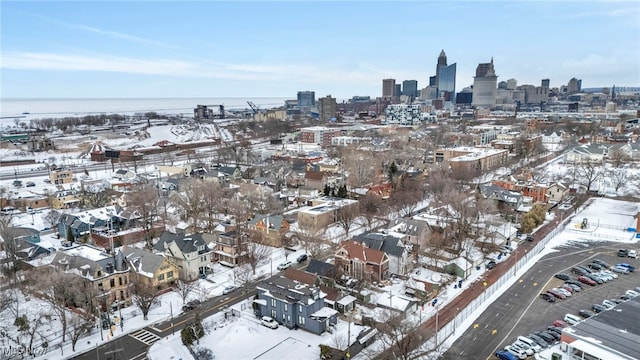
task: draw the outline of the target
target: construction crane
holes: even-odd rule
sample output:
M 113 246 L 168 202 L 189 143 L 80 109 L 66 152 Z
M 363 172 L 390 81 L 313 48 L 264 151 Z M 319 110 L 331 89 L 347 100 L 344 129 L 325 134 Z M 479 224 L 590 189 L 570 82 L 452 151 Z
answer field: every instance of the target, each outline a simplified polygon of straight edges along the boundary
M 225 112 L 224 105 L 198 105 L 194 110 L 194 118 L 197 120 L 218 118 L 223 119 L 225 118 Z M 212 107 L 219 107 L 219 114 L 215 115 L 213 113 Z
M 252 102 L 251 101 L 247 101 L 247 102 L 251 109 L 253 113 L 252 116 L 255 121 L 255 117 L 260 111 L 259 107 Z

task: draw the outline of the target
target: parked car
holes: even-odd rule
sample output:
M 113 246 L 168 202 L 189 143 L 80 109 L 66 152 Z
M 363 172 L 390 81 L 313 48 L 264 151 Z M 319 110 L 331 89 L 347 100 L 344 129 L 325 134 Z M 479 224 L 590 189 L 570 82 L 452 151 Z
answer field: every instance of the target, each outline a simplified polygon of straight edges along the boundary
M 580 276 L 579 278 L 578 276 L 578 281 L 583 282 L 581 283 L 587 284 L 591 286 L 594 286 L 598 283 L 593 280 L 585 276 Z
M 528 335 L 527 336 L 527 337 L 535 341 L 541 348 L 545 348 L 549 347 L 550 344 L 542 338 L 537 335 L 533 333 Z
M 625 293 L 625 295 L 631 298 L 636 298 L 634 297 L 640 296 L 640 293 L 633 290 L 627 290 Z
M 557 298 L 562 300 L 566 299 L 566 296 L 562 293 L 558 291 L 555 289 L 550 289 L 546 292 Z
M 229 294 L 238 289 L 238 286 L 233 285 L 229 285 L 223 289 L 223 295 L 225 295 Z
M 261 324 L 269 328 L 273 329 L 277 329 L 279 325 L 278 324 L 274 319 L 268 316 L 263 316 L 261 319 Z
M 618 266 L 620 266 L 626 268 L 630 272 L 634 272 L 636 268 L 633 266 L 627 263 L 619 263 L 615 265 Z
M 193 310 L 199 306 L 200 305 L 200 301 L 196 300 L 191 300 L 193 301 L 190 301 L 184 305 L 183 304 L 182 310 L 184 311 L 188 311 Z
M 625 267 L 619 266 L 615 266 L 611 268 L 613 272 L 615 272 L 621 274 L 625 274 L 625 275 L 629 274 L 629 270 Z
M 553 288 L 553 290 L 555 290 L 561 293 L 567 297 L 571 297 L 572 295 L 572 293 L 570 291 L 560 287 L 556 287 L 558 288 Z
M 543 348 L 533 340 L 527 337 L 523 336 L 518 336 L 517 338 L 517 342 L 523 343 L 530 347 L 536 353 L 540 352 Z
M 551 325 L 552 326 L 548 326 L 546 331 L 551 333 L 553 336 L 553 334 L 557 334 L 558 336 L 562 334 L 562 328 L 561 328 Z
M 598 304 L 593 304 L 592 307 L 592 311 L 596 313 L 600 313 L 600 312 L 608 310 L 605 306 Z
M 576 274 L 584 276 L 585 275 L 589 274 L 589 272 L 579 267 L 573 267 L 571 271 Z
M 617 256 L 620 257 L 627 257 L 628 255 L 628 250 L 626 249 L 619 249 L 617 252 Z
M 539 332 L 533 333 L 537 336 L 541 338 L 546 341 L 549 345 L 553 345 L 556 341 L 555 337 L 552 336 L 545 331 L 543 331 Z
M 25 185 L 27 187 L 35 187 L 35 182 L 31 181 L 27 181 Z
M 513 347 L 518 348 L 524 350 L 527 355 L 530 356 L 534 354 L 534 350 L 532 348 L 522 342 L 516 341 L 510 345 Z
M 287 261 L 287 262 L 282 263 L 277 266 L 277 269 L 280 271 L 284 270 L 292 266 L 292 262 L 291 261 Z
M 570 288 L 572 292 L 581 292 L 582 290 L 583 289 L 579 286 L 574 284 L 569 283 L 565 283 L 563 286 L 563 288 Z
M 637 251 L 635 250 L 629 250 L 628 255 L 626 255 L 630 258 L 637 258 Z M 28 184 L 27 186 L 29 186 Z
M 548 302 L 555 302 L 556 300 L 555 296 L 551 294 L 547 293 L 541 293 L 540 296 L 542 299 Z
M 503 349 L 506 351 L 516 356 L 520 359 L 526 359 L 528 355 L 526 353 L 523 349 L 511 346 L 507 346 Z
M 554 320 L 553 324 L 552 325 L 558 328 L 564 328 L 570 326 L 567 323 L 562 320 Z
M 584 284 L 580 282 L 579 281 L 574 279 L 571 279 L 564 282 L 566 283 L 578 286 L 578 287 L 583 288 L 584 286 Z
M 534 240 L 534 239 L 533 235 L 529 234 L 526 236 L 526 240 L 530 242 Z
M 615 279 L 617 279 L 619 275 L 609 270 L 603 270 L 599 273 L 603 273 L 608 275 Z
M 549 330 L 548 329 L 543 333 L 550 335 L 555 341 L 559 341 L 561 336 L 560 333 L 556 332 L 557 331 Z
M 554 275 L 554 277 L 564 281 L 572 279 L 570 278 L 572 277 L 567 274 L 563 273 L 562 273 L 558 273 Z
M 604 268 L 608 268 L 611 266 L 608 263 L 599 259 L 593 259 L 592 262 L 595 263 L 596 263 L 604 267 Z
M 17 187 L 21 187 L 22 185 L 22 181 L 18 180 L 14 180 L 13 182 L 13 186 Z
M 588 318 L 596 315 L 595 313 L 589 310 L 579 310 L 578 315 L 579 315 L 584 318 Z
M 579 266 L 575 266 L 577 267 L 587 272 L 587 273 L 591 273 L 593 272 L 589 267 L 581 265 L 577 265 Z
M 587 274 L 586 277 L 592 280 L 598 284 L 603 284 L 604 282 L 604 280 L 598 277 L 593 274 Z
M 614 277 L 606 272 L 600 271 L 596 273 L 594 273 L 595 275 L 600 277 L 607 281 L 610 281 L 614 279 Z
M 611 300 L 606 299 L 604 300 L 603 300 L 602 304 L 605 308 L 610 309 L 614 308 L 617 304 L 617 303 Z
M 492 260 L 493 261 L 489 261 L 486 265 L 487 270 L 488 269 L 492 269 L 496 267 L 496 262 Z
M 595 263 L 592 263 L 588 264 L 588 267 L 595 270 L 601 270 L 604 268 L 599 264 Z
M 500 351 L 498 351 L 495 353 L 496 357 L 500 360 L 515 360 L 519 359 L 519 357 L 508 351 L 504 350 Z
M 306 261 L 308 258 L 309 257 L 305 254 L 300 254 L 302 255 L 298 256 L 297 261 L 298 263 L 302 263 Z

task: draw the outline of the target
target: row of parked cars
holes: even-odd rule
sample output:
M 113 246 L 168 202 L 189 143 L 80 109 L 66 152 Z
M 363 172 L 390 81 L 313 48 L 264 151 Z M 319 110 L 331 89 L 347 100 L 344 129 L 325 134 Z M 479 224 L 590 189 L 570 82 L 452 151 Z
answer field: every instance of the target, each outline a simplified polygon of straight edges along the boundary
M 505 347 L 504 350 L 497 351 L 495 355 L 501 360 L 511 360 L 524 359 L 537 353 L 555 344 L 560 340 L 562 328 L 568 326 L 568 324 L 557 319 L 552 325 L 547 327 L 545 330 L 534 332 L 526 336 L 518 336 L 516 340 L 511 344 Z
M 565 314 L 564 321 L 571 325 L 575 325 L 584 319 L 592 317 L 601 312 L 613 309 L 617 305 L 625 301 L 635 297 L 640 296 L 640 286 L 639 286 L 632 290 L 628 290 L 618 299 L 606 299 L 602 301 L 602 304 L 593 304 L 590 310 L 578 310 L 578 316 L 571 314 Z

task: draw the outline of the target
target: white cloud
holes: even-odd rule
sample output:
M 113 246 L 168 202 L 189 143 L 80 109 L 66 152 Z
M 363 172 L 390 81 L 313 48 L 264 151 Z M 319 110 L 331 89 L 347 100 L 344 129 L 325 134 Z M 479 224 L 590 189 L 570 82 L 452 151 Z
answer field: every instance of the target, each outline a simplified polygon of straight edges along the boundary
M 74 24 L 58 20 L 53 20 L 57 23 L 65 26 L 71 28 L 99 34 L 104 35 L 115 38 L 134 42 L 147 44 L 171 48 L 176 48 L 175 46 L 171 45 L 161 42 L 131 35 L 114 31 L 104 30 L 86 25 L 80 24 Z

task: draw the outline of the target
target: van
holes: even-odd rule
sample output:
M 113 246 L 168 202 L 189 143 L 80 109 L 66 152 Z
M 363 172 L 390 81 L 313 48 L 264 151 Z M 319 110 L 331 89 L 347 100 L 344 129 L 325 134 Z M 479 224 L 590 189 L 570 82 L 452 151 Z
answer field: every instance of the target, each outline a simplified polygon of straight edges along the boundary
M 579 317 L 575 315 L 571 314 L 566 314 L 564 318 L 564 321 L 569 324 L 571 325 L 575 325 L 579 323 L 582 319 Z
M 531 339 L 528 338 L 523 336 L 518 336 L 517 341 L 521 342 L 526 344 L 533 349 L 536 353 L 541 351 L 542 350 L 541 346 Z

